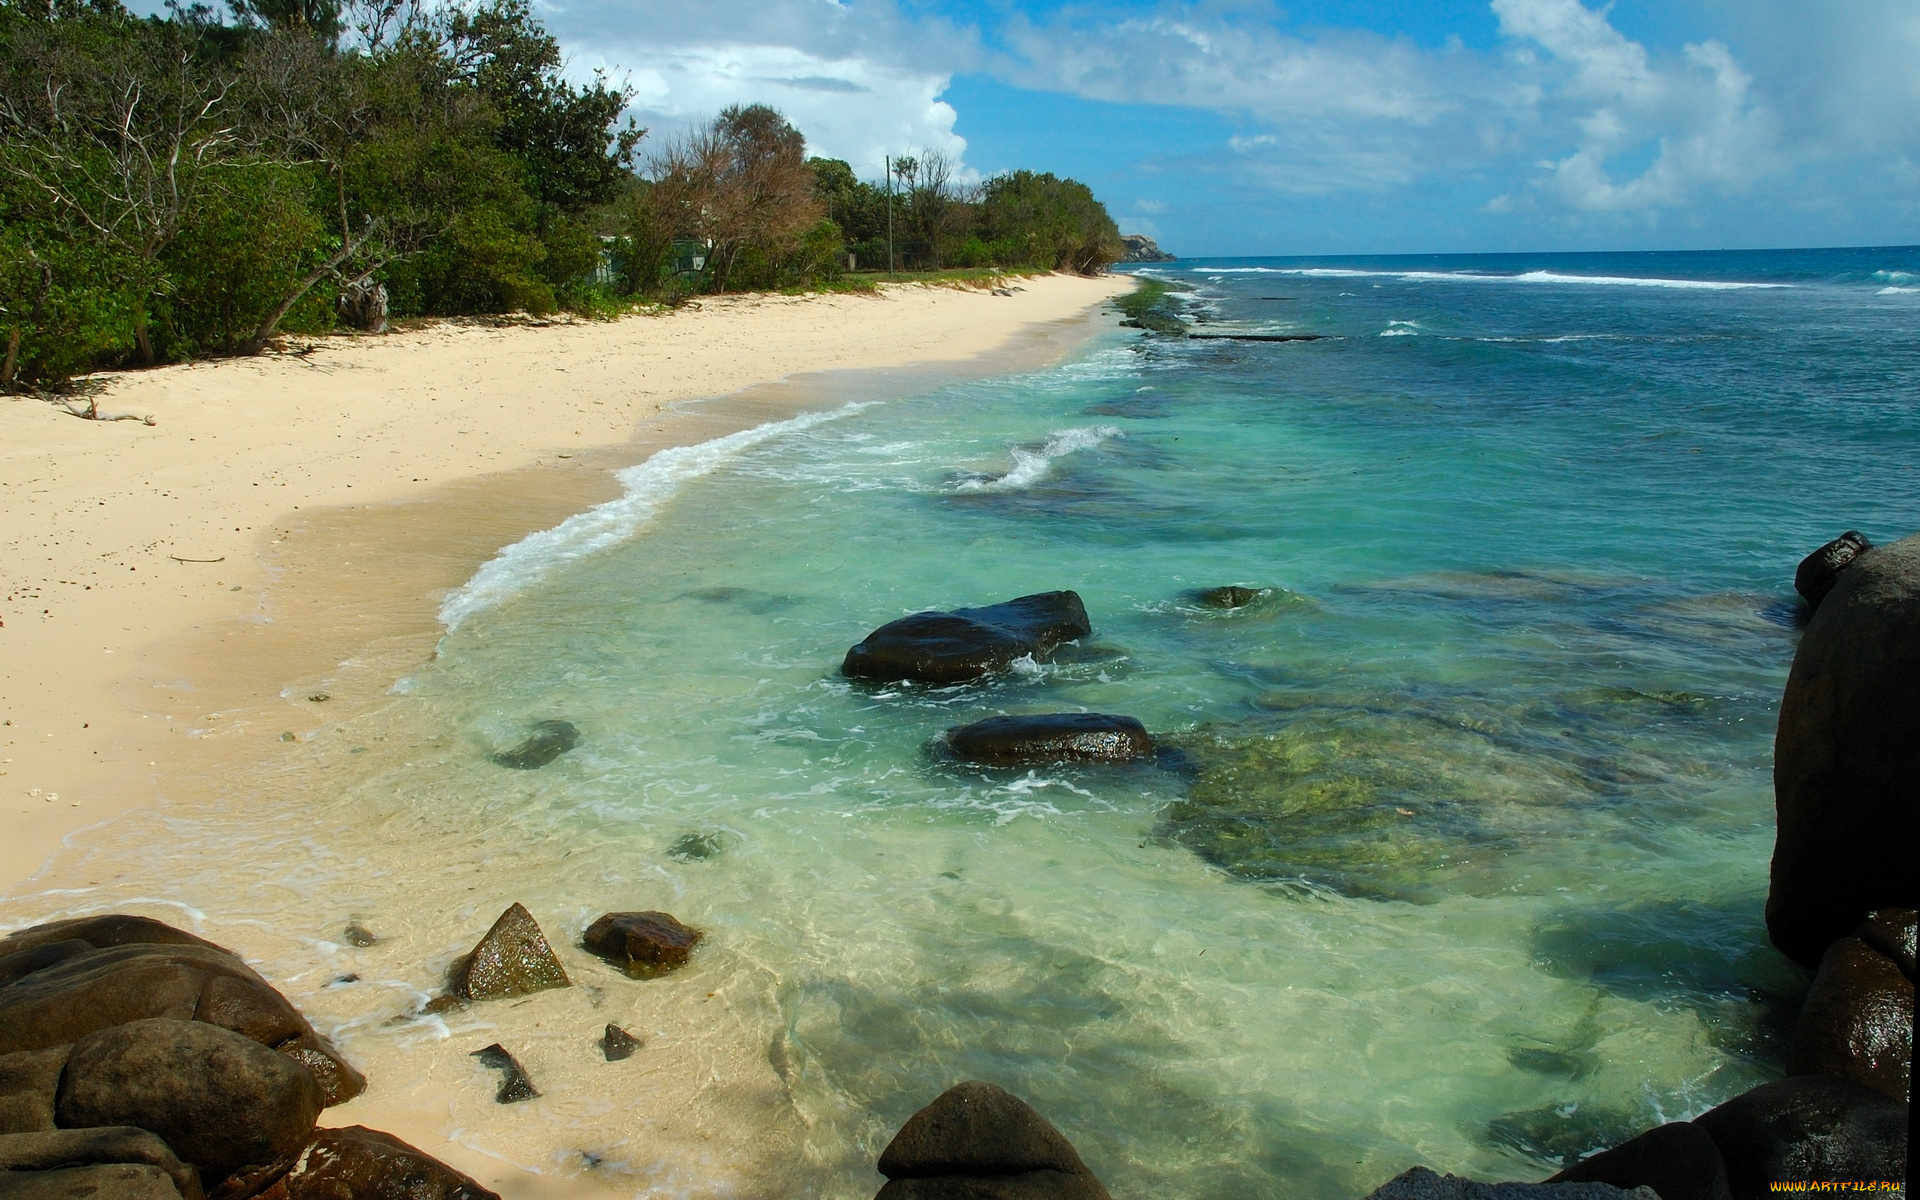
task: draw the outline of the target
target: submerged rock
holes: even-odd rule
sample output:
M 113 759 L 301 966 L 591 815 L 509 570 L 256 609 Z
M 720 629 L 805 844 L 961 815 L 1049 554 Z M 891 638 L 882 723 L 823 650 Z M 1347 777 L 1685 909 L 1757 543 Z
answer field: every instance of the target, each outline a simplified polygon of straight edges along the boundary
M 642 1045 L 641 1040 L 618 1026 L 610 1023 L 606 1026 L 602 1037 L 599 1042 L 605 1059 L 610 1062 L 622 1061 L 632 1056 Z
M 81 1169 L 121 1165 L 150 1168 L 166 1177 L 175 1193 L 187 1200 L 201 1200 L 203 1194 L 197 1170 L 192 1165 L 183 1163 L 160 1137 L 144 1129 L 120 1126 L 58 1130 L 0 1136 L 0 1174 L 0 1195 L 23 1194 L 8 1187 L 20 1172 L 77 1172 Z M 101 1187 L 100 1200 L 121 1196 L 117 1185 Z M 78 1191 L 65 1194 L 86 1195 Z
M 1413 1167 L 1369 1194 L 1366 1200 L 1666 1200 L 1647 1188 L 1624 1189 L 1601 1182 L 1487 1183 L 1437 1173 L 1426 1167 Z
M 580 738 L 576 727 L 564 720 L 544 720 L 535 724 L 522 742 L 511 749 L 493 754 L 490 761 L 503 767 L 527 770 L 543 767 L 577 746 Z
M 495 1043 L 471 1053 L 470 1057 L 478 1058 L 482 1066 L 502 1071 L 502 1079 L 495 1097 L 496 1103 L 504 1105 L 538 1098 L 539 1093 L 516 1058 L 499 1043 Z
M 1808 555 L 1797 567 L 1794 578 L 1795 589 L 1807 602 L 1811 609 L 1817 609 L 1836 584 L 1841 574 L 1859 555 L 1872 548 L 1871 543 L 1856 530 L 1849 530 Z
M 946 731 L 942 740 L 946 750 L 959 760 L 988 765 L 1016 765 L 1071 761 L 1130 761 L 1150 757 L 1154 746 L 1143 725 L 1135 718 L 1093 713 L 1051 713 L 991 717 Z
M 1696 1118 L 1694 1123 L 1709 1133 L 1722 1155 L 1734 1200 L 1759 1200 L 1772 1194 L 1768 1185 L 1775 1182 L 1899 1180 L 1906 1178 L 1909 1108 L 1855 1082 L 1821 1076 L 1799 1076 L 1761 1085 Z
M 74 1044 L 55 1101 L 56 1122 L 63 1127 L 130 1126 L 156 1133 L 181 1160 L 193 1165 L 213 1196 L 247 1196 L 287 1171 L 307 1141 L 324 1103 L 319 1085 L 305 1068 L 243 1036 L 202 1022 L 153 1019 L 127 1023 L 87 1035 Z
M 1779 712 L 1774 772 L 1778 829 L 1765 916 L 1771 940 L 1785 955 L 1813 968 L 1832 942 L 1847 935 L 1867 912 L 1883 908 L 1920 909 L 1920 874 L 1912 870 L 1910 855 L 1920 840 L 1920 534 L 1863 553 L 1846 569 L 1811 621 L 1795 655 Z
M 1030 595 L 992 606 L 920 613 L 885 624 L 847 652 L 842 668 L 844 675 L 887 682 L 912 680 L 936 684 L 962 683 L 1007 670 L 1017 658 L 1043 656 L 1061 643 L 1091 634 L 1091 626 L 1080 597 L 1070 590 Z
M 343 932 L 343 938 L 348 944 L 357 948 L 365 948 L 375 944 L 380 939 L 357 919 L 348 923 Z
M 1025 1102 L 993 1084 L 970 1080 L 955 1086 L 908 1119 L 879 1158 L 878 1169 L 889 1181 L 875 1198 L 881 1200 L 1109 1200 L 1108 1193 L 1063 1135 Z
M 1892 961 L 1855 937 L 1842 938 L 1828 948 L 1799 1017 L 1788 1058 L 1788 1071 L 1794 1075 L 1826 1075 L 1858 1082 L 1898 1101 L 1909 1101 L 1913 1043 L 1914 985 Z
M 1690 1122 L 1674 1122 L 1654 1128 L 1618 1146 L 1589 1157 L 1545 1182 L 1598 1182 L 1624 1189 L 1651 1188 L 1661 1200 L 1732 1200 L 1725 1165 L 1709 1133 Z
M 470 954 L 455 964 L 450 983 L 450 993 L 462 1000 L 493 1000 L 532 994 L 548 989 L 570 987 L 570 981 L 533 916 L 517 901 L 500 916 Z
M 723 831 L 704 831 L 685 834 L 676 840 L 667 851 L 669 856 L 681 861 L 704 861 L 723 854 L 733 840 L 733 836 Z
M 583 944 L 586 949 L 625 971 L 631 978 L 650 978 L 670 971 L 684 964 L 702 937 L 701 932 L 685 925 L 669 914 L 655 911 L 607 913 L 595 920 L 584 933 Z
M 1271 590 L 1237 585 L 1224 586 L 1197 590 L 1191 594 L 1193 601 L 1203 607 L 1219 609 L 1238 609 L 1253 603 Z
M 360 1126 L 318 1130 L 292 1171 L 285 1177 L 286 1200 L 499 1200 L 499 1196 L 460 1172 L 391 1135 Z

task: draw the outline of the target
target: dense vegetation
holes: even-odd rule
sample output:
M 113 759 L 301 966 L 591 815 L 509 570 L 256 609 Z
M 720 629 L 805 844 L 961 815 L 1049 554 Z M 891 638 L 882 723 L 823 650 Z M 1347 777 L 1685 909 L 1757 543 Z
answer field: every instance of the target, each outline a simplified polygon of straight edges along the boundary
M 901 160 L 891 188 L 858 180 L 845 162 L 808 158 L 801 133 L 764 105 L 730 108 L 709 124 L 643 156 L 643 131 L 620 119 L 630 96 L 602 79 L 581 87 L 563 78 L 559 48 L 521 0 L 430 6 L 414 0 L 235 0 L 226 20 L 202 3 L 171 0 L 167 18 L 136 19 L 115 0 L 0 0 L 0 387 L 45 386 L 98 367 L 257 351 L 276 336 L 413 315 L 615 310 L 639 298 L 673 300 L 694 292 L 819 286 L 860 270 L 991 266 L 1098 271 L 1120 255 L 1115 225 L 1083 184 L 1020 171 L 969 189 L 955 185 L 940 155 Z M 896 253 L 887 260 L 889 206 Z

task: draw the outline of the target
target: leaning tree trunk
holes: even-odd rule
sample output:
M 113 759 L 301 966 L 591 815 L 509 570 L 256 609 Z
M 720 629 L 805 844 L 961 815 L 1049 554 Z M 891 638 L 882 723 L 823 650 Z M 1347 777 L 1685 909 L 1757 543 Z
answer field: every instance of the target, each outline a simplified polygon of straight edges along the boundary
M 260 325 L 240 346 L 241 353 L 251 355 L 260 353 L 277 329 L 279 323 L 299 300 L 324 278 L 337 273 L 339 266 L 360 250 L 379 228 L 379 221 L 372 221 L 358 239 L 349 240 L 332 256 L 304 278 L 270 313 Z

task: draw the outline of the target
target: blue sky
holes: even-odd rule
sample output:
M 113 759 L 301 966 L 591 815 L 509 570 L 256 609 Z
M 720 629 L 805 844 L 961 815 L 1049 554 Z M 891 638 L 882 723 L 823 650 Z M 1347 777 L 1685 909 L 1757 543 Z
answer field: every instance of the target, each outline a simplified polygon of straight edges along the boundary
M 1181 255 L 1361 253 L 1904 244 L 1920 243 L 1920 0 L 1621 0 L 1604 8 L 1575 0 L 1202 2 L 991 0 L 537 0 L 536 11 L 560 39 L 577 74 L 600 68 L 635 88 L 634 111 L 659 140 L 732 102 L 768 102 L 790 115 L 817 153 L 849 159 L 864 176 L 878 177 L 883 154 L 938 148 L 974 177 L 1024 165 L 1088 181 L 1128 232 L 1147 232 Z

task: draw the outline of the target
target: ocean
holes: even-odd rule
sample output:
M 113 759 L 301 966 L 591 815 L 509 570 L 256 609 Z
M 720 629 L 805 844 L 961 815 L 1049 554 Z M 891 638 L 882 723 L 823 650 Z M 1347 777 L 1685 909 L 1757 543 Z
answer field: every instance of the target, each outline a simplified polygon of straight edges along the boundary
M 1139 269 L 1177 287 L 1193 339 L 1109 326 L 1055 367 L 898 393 L 850 381 L 815 412 L 653 458 L 622 473 L 625 496 L 505 550 L 444 603 L 441 648 L 377 710 L 323 730 L 284 766 L 237 783 L 224 814 L 172 814 L 133 830 L 152 897 L 278 931 L 261 967 L 373 1074 L 450 1091 L 454 1140 L 545 1173 L 594 1176 L 634 1194 L 869 1197 L 877 1154 L 905 1117 L 963 1078 L 1001 1083 L 1058 1124 L 1115 1196 L 1351 1198 L 1416 1163 L 1486 1179 L 1540 1179 L 1574 1158 L 1777 1077 L 1806 976 L 1767 946 L 1762 914 L 1772 842 L 1771 737 L 1800 619 L 1790 577 L 1800 557 L 1850 527 L 1887 542 L 1920 528 L 1920 248 L 1862 250 L 1179 261 Z M 563 944 L 603 910 L 666 909 L 707 935 L 689 968 L 636 983 L 569 951 L 577 987 L 524 1002 L 421 1015 L 448 962 L 517 899 Z M 976 687 L 872 686 L 838 673 L 845 649 L 896 616 L 1066 588 L 1085 599 L 1093 636 Z M 1165 750 L 1151 765 L 1003 770 L 954 765 L 928 750 L 945 728 L 993 714 L 1076 710 L 1137 716 Z M 548 718 L 576 724 L 581 744 L 541 770 L 506 770 L 488 757 Z M 501 1107 L 470 1051 L 501 1040 L 526 1064 L 542 1098 Z M 626 1063 L 601 1062 L 590 1041 L 615 1020 L 647 1043 Z M 1232 583 L 1260 590 L 1247 607 L 1210 609 L 1193 592 Z M 383 935 L 372 948 L 343 943 L 349 918 Z

